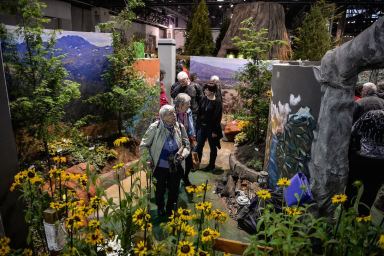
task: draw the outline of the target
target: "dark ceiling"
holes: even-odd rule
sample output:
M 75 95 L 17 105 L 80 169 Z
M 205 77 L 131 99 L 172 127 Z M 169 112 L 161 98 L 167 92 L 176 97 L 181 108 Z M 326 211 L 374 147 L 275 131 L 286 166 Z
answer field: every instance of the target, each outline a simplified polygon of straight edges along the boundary
M 329 2 L 333 2 L 341 10 L 346 10 L 347 14 L 347 18 L 345 28 L 345 35 L 356 35 L 367 27 L 380 16 L 384 15 L 384 0 L 334 0 Z M 198 4 L 198 0 L 144 0 L 146 7 L 136 11 L 141 18 L 161 22 L 166 20 L 166 16 L 170 10 L 177 12 L 184 16 L 190 16 L 194 5 Z M 286 16 L 286 25 L 288 30 L 293 30 L 299 26 L 305 13 L 309 11 L 310 7 L 317 0 L 269 0 L 269 2 L 276 2 L 284 5 Z M 224 18 L 230 15 L 231 11 L 236 4 L 247 2 L 253 2 L 257 0 L 206 0 L 210 14 L 211 26 L 219 28 Z M 117 13 L 123 8 L 128 0 L 66 0 L 74 4 L 103 7 Z

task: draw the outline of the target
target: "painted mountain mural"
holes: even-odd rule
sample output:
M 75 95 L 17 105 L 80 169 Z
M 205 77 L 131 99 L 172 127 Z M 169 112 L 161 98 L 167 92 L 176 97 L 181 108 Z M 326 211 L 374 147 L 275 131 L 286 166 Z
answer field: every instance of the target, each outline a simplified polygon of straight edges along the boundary
M 58 38 L 55 47 L 57 50 L 56 55 L 64 54 L 65 56 L 62 61 L 69 74 L 69 79 L 73 80 L 81 84 L 80 90 L 83 98 L 105 90 L 105 84 L 102 79 L 102 75 L 108 67 L 108 60 L 107 56 L 112 53 L 112 46 L 104 46 L 100 47 L 93 44 L 86 40 L 84 37 L 75 35 L 67 35 Z M 24 53 L 26 49 L 25 43 L 16 45 L 19 53 Z

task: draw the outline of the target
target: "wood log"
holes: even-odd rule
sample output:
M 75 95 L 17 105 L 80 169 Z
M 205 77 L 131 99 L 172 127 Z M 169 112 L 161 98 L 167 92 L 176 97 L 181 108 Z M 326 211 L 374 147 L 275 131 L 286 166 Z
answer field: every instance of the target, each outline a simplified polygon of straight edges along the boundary
M 218 251 L 225 252 L 237 255 L 243 255 L 244 252 L 249 245 L 249 243 L 244 243 L 239 241 L 226 239 L 222 238 L 216 238 L 214 242 L 214 244 L 213 248 Z M 274 249 L 271 247 L 257 246 L 260 251 L 271 251 Z
M 283 7 L 279 3 L 261 2 L 254 2 L 250 3 L 239 4 L 235 6 L 231 22 L 224 38 L 217 56 L 220 57 L 225 57 L 228 50 L 237 50 L 232 41 L 235 36 L 241 36 L 240 28 L 242 27 L 241 22 L 250 17 L 254 17 L 254 30 L 259 30 L 262 28 L 268 29 L 268 38 L 271 40 L 285 40 L 289 45 L 279 46 L 274 46 L 269 54 L 269 59 L 289 60 L 291 53 L 291 48 L 289 44 L 289 39 L 285 24 L 285 15 Z

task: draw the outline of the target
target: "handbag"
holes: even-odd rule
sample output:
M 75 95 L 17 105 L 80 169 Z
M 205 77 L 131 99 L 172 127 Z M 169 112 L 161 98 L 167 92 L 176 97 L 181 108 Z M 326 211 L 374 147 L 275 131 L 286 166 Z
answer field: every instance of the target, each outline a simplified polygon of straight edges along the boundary
M 287 187 L 284 192 L 284 198 L 286 203 L 289 207 L 295 205 L 302 205 L 313 201 L 313 197 L 310 189 L 310 185 L 308 180 L 306 176 L 302 172 L 298 172 L 297 174 L 293 176 L 290 180 L 290 186 Z

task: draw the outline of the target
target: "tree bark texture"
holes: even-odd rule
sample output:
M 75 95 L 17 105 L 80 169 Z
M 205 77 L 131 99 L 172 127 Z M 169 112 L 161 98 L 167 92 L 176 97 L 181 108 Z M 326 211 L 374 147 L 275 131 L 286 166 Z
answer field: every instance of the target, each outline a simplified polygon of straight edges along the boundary
M 271 40 L 285 40 L 289 45 L 277 46 L 273 46 L 273 47 L 269 54 L 269 59 L 275 59 L 288 60 L 291 54 L 291 47 L 290 47 L 288 34 L 285 25 L 285 15 L 283 7 L 279 4 L 266 2 L 252 2 L 254 3 L 239 4 L 235 6 L 231 22 L 224 38 L 217 56 L 220 57 L 225 57 L 228 50 L 237 50 L 232 41 L 235 36 L 241 36 L 241 31 L 238 29 L 242 27 L 241 22 L 249 17 L 253 17 L 254 21 L 254 29 L 257 30 L 264 28 L 268 29 L 268 38 Z

